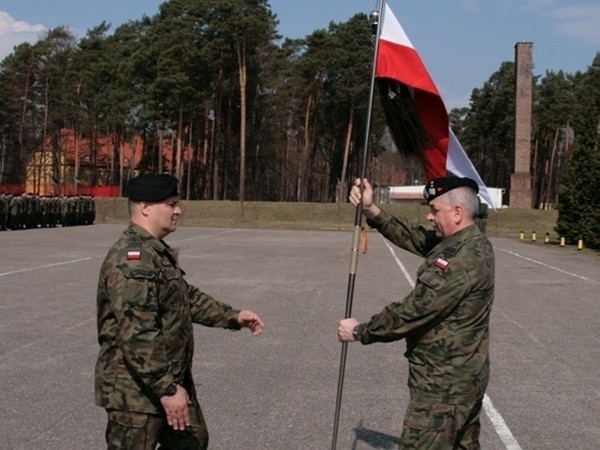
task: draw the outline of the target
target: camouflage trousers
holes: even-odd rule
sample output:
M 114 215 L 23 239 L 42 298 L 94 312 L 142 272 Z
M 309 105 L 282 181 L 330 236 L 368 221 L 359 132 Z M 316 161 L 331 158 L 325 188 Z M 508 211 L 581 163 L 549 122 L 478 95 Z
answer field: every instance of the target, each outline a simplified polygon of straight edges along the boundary
M 106 431 L 107 450 L 155 450 L 160 443 L 160 450 L 205 450 L 208 446 L 208 432 L 201 409 L 196 400 L 190 407 L 191 425 L 184 430 L 175 431 L 167 424 L 166 419 L 163 415 L 156 415 L 126 411 L 108 411 L 108 423 Z
M 483 396 L 475 398 L 451 399 L 453 400 L 435 398 L 428 395 L 418 394 L 413 391 L 405 416 L 399 449 L 404 450 L 414 449 L 425 450 L 479 450 L 480 418 Z

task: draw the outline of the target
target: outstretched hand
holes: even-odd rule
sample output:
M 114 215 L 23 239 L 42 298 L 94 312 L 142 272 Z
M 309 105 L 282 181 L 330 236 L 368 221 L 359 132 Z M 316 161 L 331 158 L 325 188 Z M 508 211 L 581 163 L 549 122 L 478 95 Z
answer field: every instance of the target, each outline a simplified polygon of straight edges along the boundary
M 262 320 L 257 314 L 252 311 L 248 310 L 242 310 L 239 314 L 237 319 L 238 323 L 241 327 L 249 328 L 254 336 L 258 336 L 262 334 L 264 330 L 265 326 Z

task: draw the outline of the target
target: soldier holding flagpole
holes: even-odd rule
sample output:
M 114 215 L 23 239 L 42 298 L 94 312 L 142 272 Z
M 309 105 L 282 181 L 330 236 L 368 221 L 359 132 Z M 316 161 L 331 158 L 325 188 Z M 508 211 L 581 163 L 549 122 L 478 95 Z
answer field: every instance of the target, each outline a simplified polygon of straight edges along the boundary
M 418 271 L 414 289 L 401 300 L 390 304 L 367 322 L 359 323 L 351 314 L 360 234 L 356 233 L 361 222 L 356 219 L 345 315 L 338 325 L 338 336 L 342 344 L 332 450 L 336 447 L 347 348 L 347 344 L 356 341 L 366 344 L 406 339 L 409 376 L 410 400 L 402 432 L 400 449 L 479 449 L 480 412 L 489 377 L 489 320 L 494 294 L 494 254 L 490 242 L 476 224 L 479 207 L 478 192 L 487 202 L 492 201 L 486 187 L 450 128 L 447 111 L 437 88 L 411 42 L 386 2 L 381 0 L 378 11 L 371 14 L 377 21 L 370 105 L 366 123 L 366 135 L 361 174 L 352 188 L 349 199 L 356 208 L 357 216 L 365 215 L 368 224 L 396 245 L 426 259 Z M 366 158 L 374 87 L 376 83 L 390 133 L 399 151 L 422 162 L 427 181 L 424 197 L 430 208 L 427 218 L 433 228 L 429 229 L 408 223 L 404 218 L 394 217 L 373 203 L 373 190 L 365 175 Z
M 468 178 L 451 177 L 432 180 L 426 186 L 424 196 L 430 207 L 427 217 L 434 229 L 413 225 L 402 218 L 394 217 L 373 203 L 373 190 L 367 179 L 357 180 L 350 194 L 350 200 L 355 206 L 360 205 L 368 223 L 395 245 L 425 258 L 417 273 L 417 281 L 412 291 L 401 300 L 391 303 L 367 322 L 359 323 L 354 317 L 339 321 L 338 336 L 341 342 L 360 342 L 364 345 L 406 339 L 406 357 L 409 363 L 409 381 L 410 399 L 404 422 L 400 449 L 478 449 L 480 428 L 479 416 L 489 377 L 489 321 L 494 295 L 494 255 L 491 243 L 475 224 L 478 207 L 476 182 Z

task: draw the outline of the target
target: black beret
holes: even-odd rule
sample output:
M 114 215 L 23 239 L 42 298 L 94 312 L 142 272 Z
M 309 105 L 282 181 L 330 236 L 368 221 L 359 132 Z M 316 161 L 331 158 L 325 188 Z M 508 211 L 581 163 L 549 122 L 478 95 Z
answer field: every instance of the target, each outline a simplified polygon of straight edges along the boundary
M 427 203 L 453 189 L 460 187 L 469 187 L 473 189 L 475 193 L 479 192 L 478 184 L 473 180 L 466 177 L 462 178 L 456 177 L 448 177 L 444 178 L 439 178 L 431 180 L 426 184 L 423 195 L 427 202 Z
M 173 196 L 178 196 L 178 182 L 176 177 L 166 174 L 144 174 L 130 180 L 127 186 L 127 197 L 131 200 L 135 201 L 154 202 L 159 202 Z

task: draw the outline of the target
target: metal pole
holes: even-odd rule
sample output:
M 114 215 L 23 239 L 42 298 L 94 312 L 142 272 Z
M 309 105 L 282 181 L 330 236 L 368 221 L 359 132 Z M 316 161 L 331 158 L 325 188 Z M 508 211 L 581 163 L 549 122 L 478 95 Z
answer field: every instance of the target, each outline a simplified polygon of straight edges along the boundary
M 380 27 L 381 20 L 380 19 L 383 9 L 384 0 L 380 0 L 378 10 L 372 12 L 370 16 L 370 21 L 374 31 L 374 48 L 371 79 L 369 101 L 369 105 L 367 113 L 366 125 L 360 177 L 361 180 L 365 178 L 371 125 L 372 110 L 375 87 L 375 78 L 376 60 L 378 52 Z M 362 221 L 362 209 L 360 203 L 356 208 L 352 244 L 349 275 L 348 277 L 345 314 L 345 318 L 351 317 L 352 307 L 360 241 L 360 233 Z M 336 450 L 342 397 L 346 362 L 348 342 L 343 342 L 341 351 L 335 411 L 333 432 L 331 449 Z

